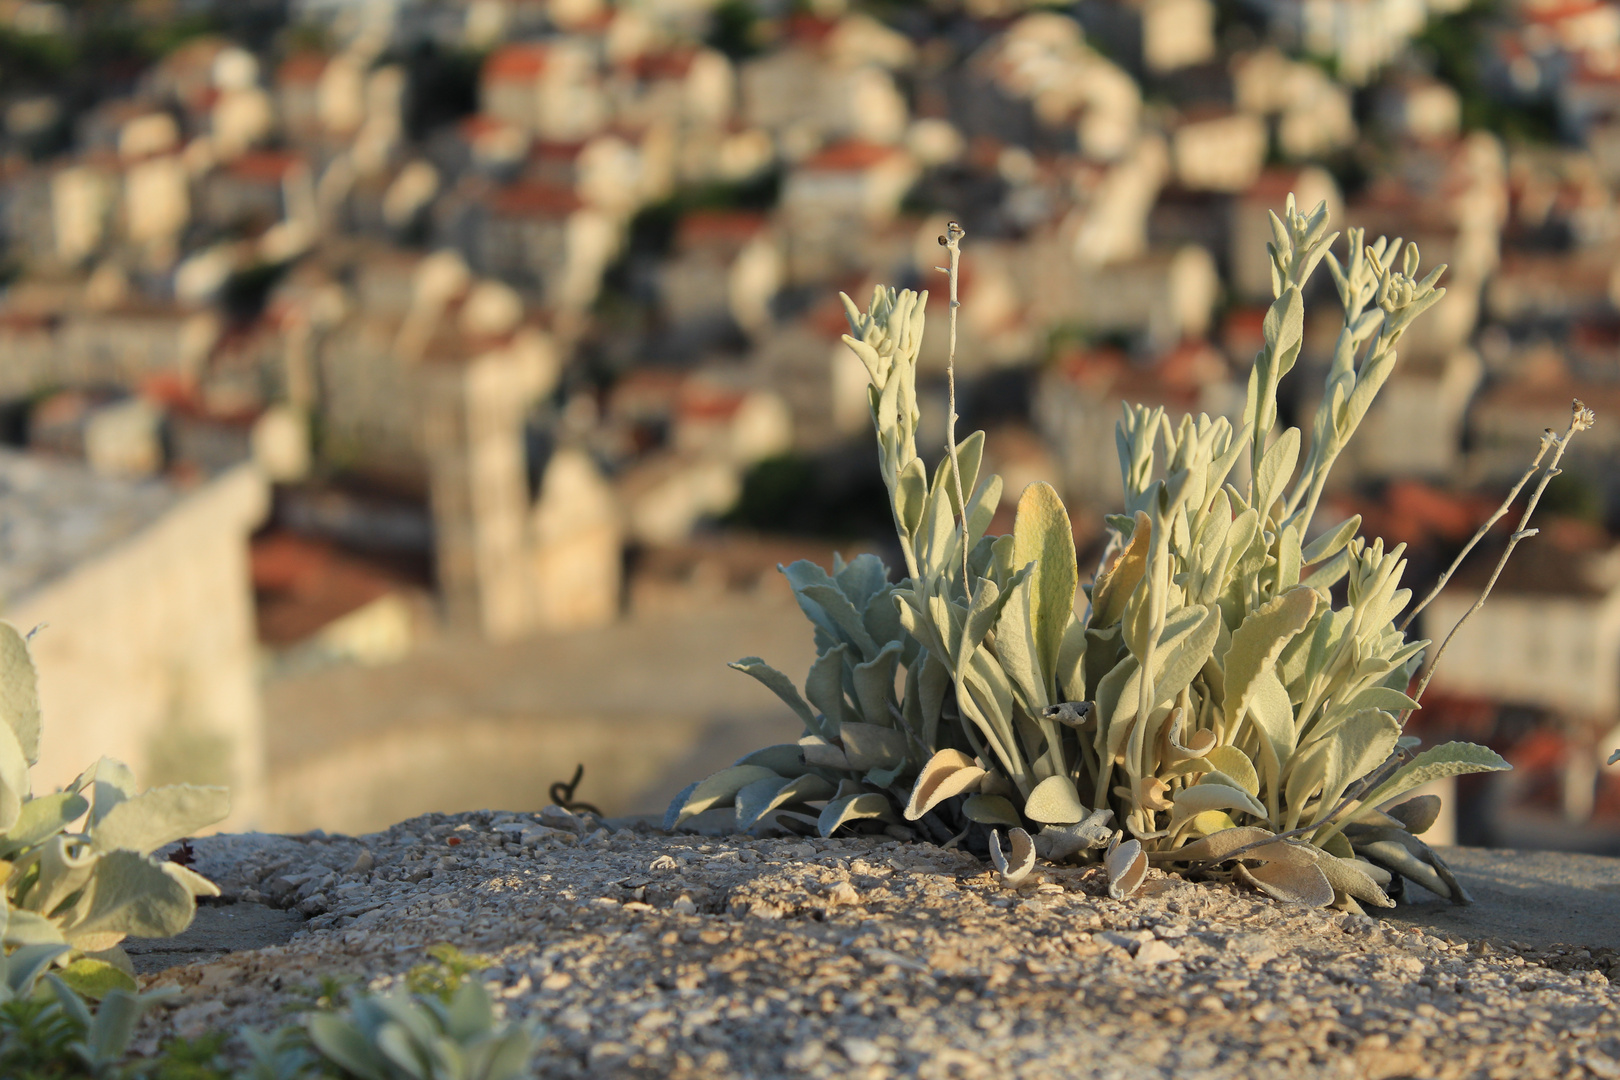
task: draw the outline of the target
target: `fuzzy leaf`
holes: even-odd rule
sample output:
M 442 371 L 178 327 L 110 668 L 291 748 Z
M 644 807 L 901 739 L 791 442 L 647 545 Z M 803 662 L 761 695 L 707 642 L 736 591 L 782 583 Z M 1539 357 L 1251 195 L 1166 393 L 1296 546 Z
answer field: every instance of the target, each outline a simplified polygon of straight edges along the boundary
M 1269 778 L 1268 785 L 1275 784 L 1281 773 L 1282 764 L 1291 757 L 1295 749 L 1296 732 L 1293 709 L 1286 690 L 1273 671 L 1266 671 L 1254 681 L 1248 709 L 1246 714 L 1261 734 L 1261 774 Z
M 139 987 L 133 977 L 106 961 L 80 957 L 61 970 L 60 976 L 67 985 L 82 997 L 99 1001 L 114 989 L 135 993 Z M 56 946 L 34 946 L 35 949 L 60 951 Z M 16 953 L 10 959 L 15 965 Z
M 40 717 L 36 670 L 29 653 L 26 638 L 8 623 L 0 622 L 0 720 L 11 729 L 28 765 L 36 763 L 39 755 Z
M 1003 884 L 1008 887 L 1015 887 L 1028 877 L 1034 866 L 1036 856 L 1034 844 L 1028 833 L 1020 827 L 1013 827 L 1008 834 L 1011 849 L 1004 855 L 999 833 L 995 830 L 991 831 L 989 844 L 991 859 L 1002 879 Z
M 1251 613 L 1232 634 L 1232 642 L 1225 656 L 1226 684 L 1224 711 L 1229 723 L 1234 721 L 1243 713 L 1263 674 L 1270 672 L 1283 648 L 1310 620 L 1316 609 L 1319 596 L 1311 589 L 1297 588 L 1274 599 Z
M 1126 603 L 1145 573 L 1151 541 L 1151 519 L 1144 513 L 1139 511 L 1136 516 L 1134 529 L 1129 543 L 1113 566 L 1099 578 L 1092 593 L 1092 610 L 1088 620 L 1088 627 L 1103 629 L 1117 622 L 1123 614 Z
M 1236 782 L 1236 784 L 1251 795 L 1257 796 L 1260 790 L 1258 774 L 1248 756 L 1234 746 L 1218 746 L 1204 755 L 1205 759 L 1218 771 Z
M 1126 900 L 1138 891 L 1145 880 L 1149 863 L 1139 840 L 1133 838 L 1111 848 L 1105 857 L 1104 863 L 1108 881 L 1109 896 L 1116 900 Z
M 1046 824 L 1066 825 L 1080 823 L 1089 813 L 1082 803 L 1073 781 L 1067 775 L 1053 775 L 1038 783 L 1025 801 L 1024 815 L 1033 821 Z
M 817 733 L 830 741 L 836 738 L 844 720 L 856 718 L 847 715 L 848 711 L 843 692 L 843 671 L 849 656 L 849 645 L 840 644 L 820 655 L 811 667 L 805 681 L 805 695 L 824 718 L 823 730 Z
M 799 775 L 803 772 L 806 764 L 803 748 L 797 744 L 777 744 L 749 753 L 733 763 L 737 766 L 752 765 L 762 766 L 784 777 Z
M 778 775 L 770 769 L 756 765 L 741 765 L 724 769 L 702 781 L 692 784 L 676 796 L 666 812 L 663 825 L 664 829 L 674 829 L 686 820 L 709 809 L 732 805 L 738 792 L 748 785 Z
M 737 826 L 740 831 L 746 831 L 757 825 L 764 816 L 778 807 L 828 798 L 834 793 L 834 786 L 823 778 L 814 774 L 805 774 L 790 781 L 776 776 L 759 780 L 746 786 L 737 793 L 735 800 Z
M 896 672 L 902 649 L 901 642 L 888 642 L 873 659 L 853 668 L 852 677 L 857 706 L 867 722 L 887 726 L 893 723 L 898 707 L 894 688 Z
M 1265 808 L 1248 792 L 1217 782 L 1203 782 L 1175 793 L 1171 815 L 1172 827 L 1189 817 L 1211 810 L 1242 810 L 1257 817 L 1265 818 Z
M 140 937 L 171 937 L 183 931 L 190 923 L 195 910 L 193 895 L 187 887 L 166 872 L 157 861 L 129 850 L 114 850 L 99 859 L 83 919 L 69 931 L 70 941 L 90 934 L 124 934 Z
M 850 766 L 858 772 L 876 768 L 890 768 L 906 760 L 906 740 L 903 733 L 892 728 L 867 723 L 847 722 L 841 728 L 841 741 Z
M 966 754 L 956 749 L 945 749 L 937 752 L 922 769 L 911 793 L 904 815 L 907 820 L 916 821 L 944 800 L 971 790 L 977 785 L 985 774 L 985 770 Z
M 1335 891 L 1323 871 L 1313 862 L 1293 862 L 1274 861 L 1251 867 L 1239 865 L 1237 876 L 1268 896 L 1280 901 L 1315 907 L 1325 906 L 1333 902 Z
M 1064 634 L 1073 613 L 1078 574 L 1072 524 L 1067 511 L 1057 493 L 1049 484 L 1038 482 L 1028 486 L 1020 497 L 1014 528 L 1014 564 L 1021 567 L 1034 562 L 1028 588 L 1031 627 L 1043 681 L 1049 686 L 1055 676 Z
M 798 689 L 787 676 L 757 657 L 748 657 L 732 663 L 728 666 L 751 676 L 771 690 L 801 718 L 807 731 L 825 736 L 809 705 L 805 701 Z
M 1322 534 L 1303 548 L 1302 557 L 1305 565 L 1312 565 L 1335 555 L 1353 539 L 1361 524 L 1361 516 L 1357 514 Z
M 1510 769 L 1510 765 L 1492 750 L 1474 743 L 1450 742 L 1421 752 L 1383 783 L 1363 797 L 1363 804 L 1370 807 L 1377 806 L 1433 780 L 1456 775 Z
M 145 855 L 168 843 L 196 834 L 200 830 L 221 820 L 229 813 L 229 794 L 226 788 L 188 785 L 173 785 L 150 789 L 118 804 L 91 831 L 93 849 L 100 852 L 126 850 Z
M 1218 863 L 1230 857 L 1234 852 L 1275 835 L 1270 830 L 1256 826 L 1244 826 L 1208 835 L 1201 839 L 1170 852 L 1155 855 L 1155 860 L 1167 862 L 1207 862 Z
M 850 822 L 863 819 L 880 819 L 893 820 L 894 816 L 888 798 L 880 793 L 862 793 L 843 797 L 829 802 L 819 815 L 818 828 L 821 836 L 830 838 L 837 829 Z
M 1016 809 L 1009 800 L 1001 796 L 982 793 L 976 793 L 968 797 L 963 803 L 963 813 L 969 820 L 979 824 L 990 825 L 1017 826 L 1022 822 Z

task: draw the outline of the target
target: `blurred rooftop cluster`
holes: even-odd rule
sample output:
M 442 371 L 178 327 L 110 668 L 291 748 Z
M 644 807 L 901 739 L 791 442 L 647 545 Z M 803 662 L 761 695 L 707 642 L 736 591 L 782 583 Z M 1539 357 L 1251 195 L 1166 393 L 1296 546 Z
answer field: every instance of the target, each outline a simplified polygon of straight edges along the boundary
M 187 606 L 188 618 L 221 620 L 207 694 L 251 703 L 255 637 L 286 666 L 323 658 L 395 660 L 443 629 L 497 640 L 609 622 L 628 609 L 704 604 L 718 594 L 784 591 L 769 570 L 795 534 L 881 545 L 885 514 L 872 465 L 863 368 L 842 346 L 841 289 L 863 301 L 875 282 L 931 289 L 930 313 L 945 313 L 937 237 L 950 219 L 966 227 L 959 365 L 966 422 L 990 429 L 989 453 L 1012 501 L 1029 480 L 1051 478 L 1070 502 L 1083 549 L 1121 493 L 1112 434 L 1121 399 L 1236 417 L 1270 291 L 1267 210 L 1327 201 L 1338 223 L 1419 243 L 1426 263 L 1449 262 L 1447 299 L 1404 340 L 1400 366 L 1343 465 L 1332 511 L 1363 513 L 1371 532 L 1408 543 L 1417 584 L 1435 576 L 1579 395 L 1600 414 L 1549 497 L 1564 519 L 1521 554 L 1553 570 L 1512 576 L 1454 649 L 1423 722 L 1540 754 L 1515 796 L 1574 822 L 1620 812 L 1620 794 L 1592 779 L 1620 712 L 1620 581 L 1611 534 L 1620 506 L 1620 5 L 1592 0 L 1102 0 L 1039 6 L 1019 0 L 98 0 L 0 0 L 0 442 L 0 601 L 9 619 L 52 608 L 79 566 L 109 559 L 201 499 L 223 509 L 170 531 L 223 581 L 252 572 L 253 603 Z M 1292 390 L 1296 410 L 1313 408 L 1339 319 L 1324 287 Z M 184 649 L 129 660 L 180 674 L 147 687 L 153 717 L 193 713 Z M 924 442 L 944 444 L 943 333 L 925 342 Z

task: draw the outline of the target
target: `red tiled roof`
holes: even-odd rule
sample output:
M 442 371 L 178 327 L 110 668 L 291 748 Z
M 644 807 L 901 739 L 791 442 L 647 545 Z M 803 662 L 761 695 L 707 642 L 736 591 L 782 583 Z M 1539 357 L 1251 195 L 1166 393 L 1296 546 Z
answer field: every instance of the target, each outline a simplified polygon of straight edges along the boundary
M 532 182 L 519 182 L 497 189 L 490 203 L 498 215 L 516 217 L 541 216 L 562 216 L 578 210 L 582 204 L 575 192 L 571 188 L 560 185 Z
M 889 159 L 899 153 L 894 147 L 853 140 L 849 140 L 825 148 L 802 163 L 801 168 L 816 171 L 841 171 L 864 170 Z
M 708 243 L 744 243 L 768 227 L 768 218 L 762 213 L 728 210 L 699 210 L 687 214 L 680 220 L 677 236 L 677 247 L 682 248 Z
M 533 81 L 543 75 L 547 62 L 547 51 L 545 45 L 537 43 L 519 43 L 505 46 L 494 51 L 486 60 L 482 72 L 482 80 L 487 81 Z
M 331 623 L 400 588 L 388 574 L 323 542 L 283 531 L 254 540 L 249 553 L 260 640 L 273 645 L 290 645 L 313 635 Z
M 246 154 L 230 162 L 226 167 L 227 172 L 234 177 L 244 180 L 269 183 L 279 183 L 291 171 L 305 162 L 300 155 L 282 152 L 259 151 Z
M 323 74 L 330 59 L 326 55 L 314 52 L 298 52 L 290 55 L 278 66 L 275 82 L 279 84 L 311 84 L 317 82 Z

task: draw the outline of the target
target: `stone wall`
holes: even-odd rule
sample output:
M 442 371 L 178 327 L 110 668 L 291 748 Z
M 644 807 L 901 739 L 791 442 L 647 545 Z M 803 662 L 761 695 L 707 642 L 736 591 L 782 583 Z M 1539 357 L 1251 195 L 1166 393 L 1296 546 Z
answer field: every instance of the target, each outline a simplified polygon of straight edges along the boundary
M 67 784 L 100 754 L 127 762 L 143 787 L 183 781 L 229 785 L 234 809 L 225 825 L 237 829 L 259 823 L 263 809 L 264 750 L 246 540 L 267 511 L 266 485 L 251 468 L 242 466 L 188 493 L 156 520 L 7 605 L 0 615 L 24 631 L 45 624 L 31 643 L 39 673 L 44 725 L 40 762 L 33 773 L 34 791 L 44 793 Z

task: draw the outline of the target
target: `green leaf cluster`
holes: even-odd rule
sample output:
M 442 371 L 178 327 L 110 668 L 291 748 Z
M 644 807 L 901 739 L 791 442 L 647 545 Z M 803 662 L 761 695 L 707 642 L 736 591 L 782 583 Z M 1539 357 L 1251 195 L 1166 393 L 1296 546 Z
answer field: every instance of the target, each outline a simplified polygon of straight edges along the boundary
M 187 928 L 195 912 L 195 897 L 219 895 L 213 883 L 183 865 L 154 858 L 153 851 L 222 819 L 230 807 L 224 788 L 178 785 L 138 791 L 132 772 L 121 763 L 104 758 L 80 775 L 66 790 L 36 797 L 30 790 L 29 769 L 38 759 L 40 730 L 37 676 L 24 636 L 8 624 L 0 623 L 0 877 L 5 883 L 0 895 L 0 941 L 6 951 L 53 946 L 64 977 L 95 997 L 112 988 L 134 989 L 127 962 L 118 946 L 126 936 L 167 938 Z
M 1131 837 L 1118 861 L 1139 882 L 1145 857 L 1169 865 L 1219 866 L 1273 895 L 1352 906 L 1360 899 L 1382 905 L 1393 872 L 1463 899 L 1416 831 L 1375 808 L 1436 776 L 1507 767 L 1493 752 L 1461 743 L 1435 748 L 1410 761 L 1401 723 L 1418 704 L 1404 693 L 1429 642 L 1408 640 L 1394 622 L 1411 597 L 1400 585 L 1404 549 L 1360 538 L 1358 517 L 1312 532 L 1327 476 L 1396 365 L 1398 343 L 1413 320 L 1443 297 L 1438 266 L 1420 278 L 1417 247 L 1349 231 L 1343 262 L 1333 254 L 1325 206 L 1303 215 L 1290 198 L 1268 244 L 1274 295 L 1250 377 L 1241 426 L 1202 415 L 1173 421 L 1163 410 L 1128 405 L 1116 432 L 1125 512 L 1108 518 L 1113 538 L 1079 614 L 1075 549 L 1069 515 L 1052 487 L 1036 482 L 1021 494 L 1011 535 L 986 536 L 1002 490 L 1000 477 L 981 474 L 984 434 L 972 433 L 930 473 L 917 451 L 916 367 L 927 295 L 879 287 L 865 313 L 844 297 L 851 333 L 843 338 L 870 374 L 869 405 L 906 576 L 896 584 L 875 556 L 836 562 L 831 572 L 803 561 L 784 570 L 814 629 L 818 656 L 801 689 L 756 657 L 732 665 L 766 684 L 804 720 L 801 743 L 764 749 L 679 794 L 665 819 L 668 828 L 713 808 L 734 807 L 737 828 L 830 833 L 841 828 L 919 829 L 936 840 L 995 826 L 1036 829 L 1035 849 L 1046 858 L 1097 857 L 1116 825 Z M 1324 261 L 1338 290 L 1344 319 L 1311 431 L 1279 427 L 1278 391 L 1303 347 L 1305 286 Z

